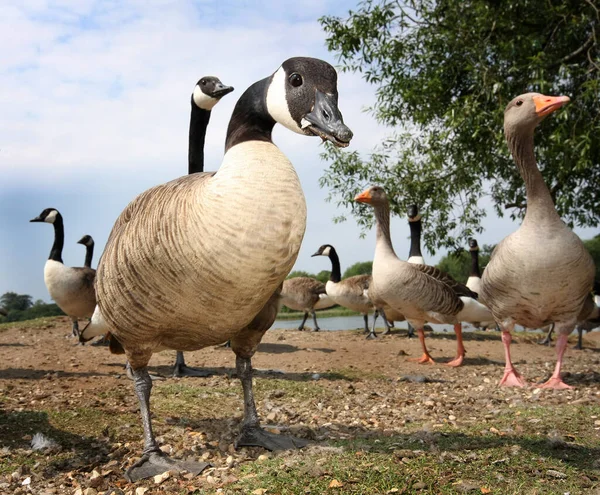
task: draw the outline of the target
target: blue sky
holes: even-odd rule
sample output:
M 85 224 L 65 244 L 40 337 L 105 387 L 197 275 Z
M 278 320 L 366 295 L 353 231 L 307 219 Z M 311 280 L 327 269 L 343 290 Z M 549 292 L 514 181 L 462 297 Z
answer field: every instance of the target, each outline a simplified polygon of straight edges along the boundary
M 86 233 L 96 239 L 95 265 L 116 217 L 132 198 L 147 188 L 187 173 L 187 136 L 189 121 L 189 98 L 195 82 L 203 75 L 215 75 L 237 89 L 214 108 L 206 143 L 206 170 L 217 170 L 221 160 L 227 122 L 238 96 L 253 82 L 274 72 L 287 57 L 299 55 L 318 57 L 335 64 L 335 57 L 325 49 L 325 36 L 316 19 L 327 14 L 344 16 L 355 2 L 305 0 L 300 2 L 258 1 L 94 1 L 4 1 L 0 6 L 0 221 L 0 294 L 11 290 L 49 301 L 43 280 L 43 267 L 53 240 L 52 226 L 27 222 L 47 207 L 57 207 L 65 218 L 65 264 L 76 266 L 83 264 L 84 248 L 75 242 Z M 343 266 L 373 258 L 374 233 L 361 240 L 354 220 L 335 225 L 331 219 L 339 213 L 334 205 L 324 202 L 328 192 L 319 188 L 318 181 L 326 165 L 319 158 L 320 142 L 276 127 L 274 140 L 296 165 L 308 201 L 308 227 L 296 268 L 314 272 L 330 268 L 324 259 L 309 257 L 323 242 L 336 245 Z M 355 74 L 339 74 L 340 109 L 355 135 L 351 147 L 367 154 L 388 132 L 363 111 L 374 101 L 374 89 Z M 507 219 L 496 219 L 491 210 L 479 243 L 496 243 L 518 226 Z M 394 219 L 391 230 L 398 254 L 408 253 L 408 227 L 405 219 Z M 577 230 L 585 238 L 593 236 L 596 230 Z

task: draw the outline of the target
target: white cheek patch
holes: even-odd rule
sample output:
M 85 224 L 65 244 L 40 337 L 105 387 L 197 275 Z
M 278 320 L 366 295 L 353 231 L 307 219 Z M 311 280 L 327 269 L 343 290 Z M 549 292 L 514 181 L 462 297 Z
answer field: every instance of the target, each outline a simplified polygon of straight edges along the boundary
M 304 134 L 298 124 L 293 118 L 290 113 L 286 98 L 286 72 L 281 66 L 274 74 L 268 89 L 266 99 L 267 109 L 272 118 L 282 125 L 291 130 L 300 134 Z
M 204 110 L 209 111 L 218 103 L 219 99 L 210 96 L 203 93 L 199 86 L 196 85 L 193 92 L 193 99 L 195 104 L 200 108 Z
M 50 223 L 54 223 L 55 220 L 58 212 L 55 210 L 53 210 L 45 217 L 44 222 Z
M 321 254 L 324 256 L 329 256 L 331 250 L 330 247 L 326 247 L 328 248 L 325 248 Z

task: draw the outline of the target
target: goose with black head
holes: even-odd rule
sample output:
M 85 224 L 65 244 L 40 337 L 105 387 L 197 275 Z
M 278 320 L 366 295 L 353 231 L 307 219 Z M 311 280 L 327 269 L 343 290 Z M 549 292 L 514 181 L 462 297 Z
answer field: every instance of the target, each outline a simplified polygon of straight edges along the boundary
M 353 132 L 345 126 L 337 104 L 337 75 L 332 65 L 317 59 L 297 57 L 285 61 L 274 74 L 250 86 L 237 102 L 228 127 L 224 159 L 215 174 L 195 173 L 153 188 L 139 195 L 123 212 L 113 228 L 98 267 L 98 308 L 92 322 L 83 332 L 83 339 L 93 336 L 96 323 L 105 323 L 122 346 L 132 367 L 135 391 L 140 403 L 145 445 L 143 457 L 127 471 L 126 477 L 133 481 L 173 469 L 198 472 L 206 466 L 202 463 L 188 463 L 168 458 L 159 448 L 152 432 L 149 404 L 152 383 L 146 366 L 152 354 L 163 349 L 190 351 L 230 341 L 236 357 L 236 368 L 244 393 L 244 417 L 237 445 L 258 445 L 269 449 L 292 448 L 302 443 L 297 439 L 269 433 L 261 428 L 253 397 L 251 360 L 269 321 L 275 318 L 281 285 L 296 260 L 306 225 L 306 203 L 295 168 L 270 139 L 276 122 L 299 134 L 320 136 L 341 147 L 349 144 Z

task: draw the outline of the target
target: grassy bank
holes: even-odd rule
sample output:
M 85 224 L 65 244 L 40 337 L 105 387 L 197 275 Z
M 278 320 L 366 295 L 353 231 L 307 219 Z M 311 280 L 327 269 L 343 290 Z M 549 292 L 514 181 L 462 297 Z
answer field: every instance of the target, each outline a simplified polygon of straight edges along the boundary
M 318 310 L 317 313 L 318 318 L 353 316 L 359 315 L 361 314 L 351 310 L 343 307 L 338 306 L 330 309 Z M 301 319 L 305 316 L 303 312 L 280 312 L 277 317 L 277 319 L 282 320 L 288 320 Z

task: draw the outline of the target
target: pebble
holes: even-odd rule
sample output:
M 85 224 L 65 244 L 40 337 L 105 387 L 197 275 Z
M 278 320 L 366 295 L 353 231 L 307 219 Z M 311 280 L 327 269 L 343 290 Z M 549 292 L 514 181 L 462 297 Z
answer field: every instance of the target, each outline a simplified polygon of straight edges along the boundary
M 550 469 L 551 470 L 547 470 L 546 473 L 547 475 L 553 477 L 553 478 L 562 479 L 566 478 L 567 476 L 566 474 L 559 471 L 554 470 Z
M 169 471 L 164 472 L 164 473 L 154 476 L 154 483 L 156 484 L 160 484 L 170 478 L 171 474 Z
M 142 487 L 137 487 L 135 491 L 135 495 L 144 495 L 149 489 L 150 488 Z
M 259 462 L 263 462 L 269 459 L 269 456 L 264 454 L 262 454 L 258 456 L 257 461 Z

